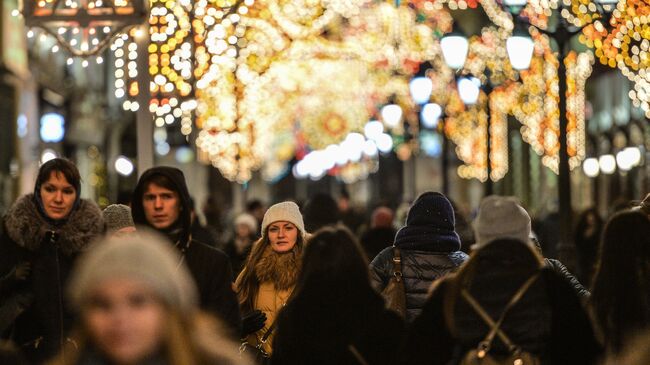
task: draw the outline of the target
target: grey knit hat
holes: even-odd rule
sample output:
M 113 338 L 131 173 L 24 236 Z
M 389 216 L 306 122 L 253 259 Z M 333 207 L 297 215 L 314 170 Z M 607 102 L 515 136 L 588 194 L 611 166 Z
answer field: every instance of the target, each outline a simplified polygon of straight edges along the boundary
M 474 223 L 477 244 L 472 247 L 477 248 L 496 240 L 503 239 L 513 239 L 526 243 L 530 243 L 531 225 L 531 221 L 530 217 L 524 208 L 519 205 L 519 201 L 515 197 L 493 196 L 488 196 L 481 201 L 478 215 Z
M 128 206 L 120 204 L 113 204 L 106 207 L 102 212 L 107 232 L 110 234 L 119 230 L 126 227 L 135 227 L 131 212 L 131 208 Z
M 289 201 L 278 203 L 270 207 L 266 212 L 264 216 L 261 229 L 262 235 L 266 235 L 266 229 L 271 224 L 278 221 L 287 221 L 293 223 L 299 230 L 302 236 L 306 235 L 303 218 L 298 206 L 296 203 Z
M 68 295 L 73 305 L 78 309 L 82 308 L 94 290 L 104 281 L 117 278 L 135 280 L 143 283 L 153 290 L 162 302 L 184 314 L 190 314 L 197 306 L 197 290 L 188 269 L 181 262 L 181 258 L 174 248 L 161 236 L 152 232 L 139 231 L 136 235 L 106 238 L 94 244 L 90 250 L 83 255 L 75 267 L 68 288 Z

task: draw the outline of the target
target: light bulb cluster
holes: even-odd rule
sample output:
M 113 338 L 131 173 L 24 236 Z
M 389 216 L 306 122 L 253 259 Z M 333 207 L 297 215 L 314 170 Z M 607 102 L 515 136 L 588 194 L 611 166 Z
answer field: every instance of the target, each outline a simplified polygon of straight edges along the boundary
M 629 96 L 636 107 L 641 107 L 645 113 L 646 117 L 650 117 L 650 104 L 647 92 L 650 91 L 650 56 L 649 52 L 650 46 L 650 8 L 646 2 L 638 0 L 624 1 L 600 5 L 605 12 L 612 13 L 608 25 L 598 11 L 598 6 L 591 0 L 573 0 L 571 4 L 571 10 L 562 14 L 570 21 L 584 26 L 582 33 L 579 38 L 582 43 L 594 49 L 594 53 L 599 62 L 612 68 L 618 68 L 628 79 L 634 83 L 634 89 L 630 91 Z

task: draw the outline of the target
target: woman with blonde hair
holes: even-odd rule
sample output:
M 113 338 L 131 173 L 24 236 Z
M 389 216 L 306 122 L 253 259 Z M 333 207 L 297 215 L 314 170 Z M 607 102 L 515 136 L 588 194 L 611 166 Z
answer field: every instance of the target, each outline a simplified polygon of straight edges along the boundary
M 230 341 L 221 333 L 216 320 L 199 313 L 196 287 L 187 268 L 183 265 L 180 256 L 161 236 L 141 232 L 136 235 L 109 238 L 96 244 L 81 260 L 73 273 L 68 292 L 70 301 L 78 312 L 80 322 L 73 334 L 74 346 L 66 346 L 51 365 L 127 364 L 212 365 L 249 364 L 238 356 L 236 344 Z
M 272 352 L 271 345 L 275 319 L 278 312 L 287 302 L 295 286 L 301 264 L 301 255 L 306 237 L 303 219 L 298 207 L 295 203 L 287 201 L 272 205 L 265 213 L 261 228 L 262 236 L 254 245 L 242 271 L 236 280 L 235 285 L 241 309 L 244 314 L 242 335 L 246 338 L 248 345 L 258 348 L 262 356 L 268 358 Z

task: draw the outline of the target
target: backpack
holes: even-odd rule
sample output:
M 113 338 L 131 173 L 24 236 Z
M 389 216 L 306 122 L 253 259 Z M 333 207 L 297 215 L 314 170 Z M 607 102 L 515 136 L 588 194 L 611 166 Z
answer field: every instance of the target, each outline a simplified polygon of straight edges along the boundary
M 460 292 L 461 295 L 488 326 L 490 330 L 484 339 L 478 344 L 476 348 L 465 353 L 458 364 L 465 365 L 540 365 L 541 361 L 538 356 L 523 350 L 517 345 L 513 343 L 507 335 L 499 328 L 508 312 L 523 296 L 527 290 L 535 281 L 539 276 L 538 272 L 529 278 L 515 293 L 507 304 L 496 323 L 470 293 L 467 289 L 462 288 Z M 509 352 L 507 355 L 498 355 L 490 353 L 492 343 L 496 335 L 498 336 L 507 347 Z

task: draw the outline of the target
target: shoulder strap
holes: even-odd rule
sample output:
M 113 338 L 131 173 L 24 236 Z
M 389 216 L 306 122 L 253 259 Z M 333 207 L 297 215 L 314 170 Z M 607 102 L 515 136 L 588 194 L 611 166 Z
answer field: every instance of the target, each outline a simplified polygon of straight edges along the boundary
M 268 339 L 274 330 L 276 325 L 276 318 L 271 325 L 264 334 L 260 340 L 261 343 L 266 343 Z
M 399 280 L 401 279 L 402 275 L 401 254 L 399 249 L 395 246 L 393 246 L 393 275 Z
M 461 294 L 465 300 L 469 303 L 476 312 L 491 328 L 491 329 L 480 345 L 482 351 L 487 352 L 490 348 L 494 337 L 498 334 L 500 339 L 506 344 L 510 351 L 513 351 L 517 346 L 509 339 L 505 333 L 499 329 L 506 315 L 509 311 L 523 296 L 528 289 L 539 276 L 539 272 L 537 272 L 524 282 L 521 286 L 515 293 L 505 307 L 498 320 L 495 323 L 490 316 L 468 291 L 464 287 L 461 291 Z

